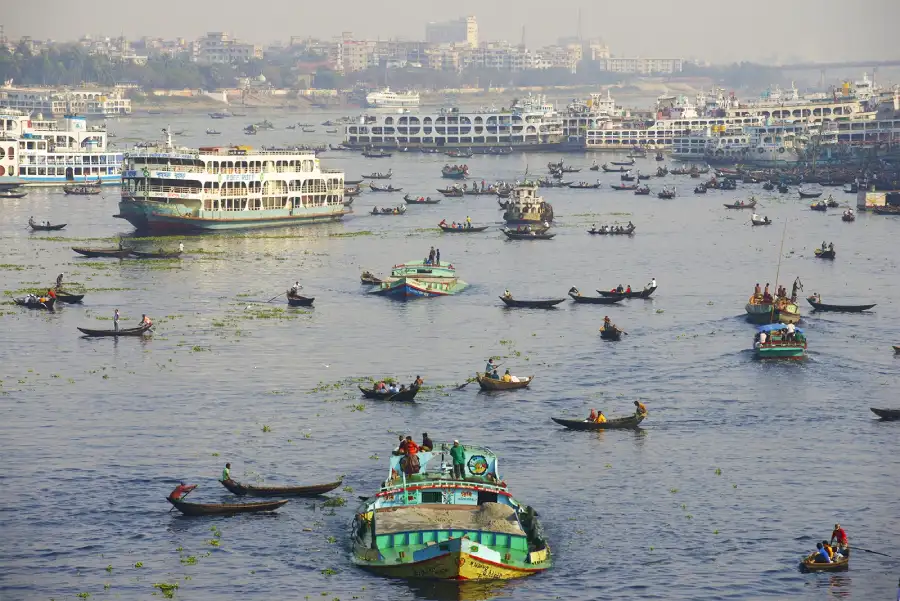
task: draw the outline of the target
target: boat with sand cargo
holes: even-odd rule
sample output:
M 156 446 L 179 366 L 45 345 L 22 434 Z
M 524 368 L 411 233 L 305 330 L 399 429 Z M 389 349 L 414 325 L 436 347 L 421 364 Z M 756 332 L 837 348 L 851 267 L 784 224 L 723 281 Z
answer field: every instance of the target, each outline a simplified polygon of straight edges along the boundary
M 454 443 L 436 443 L 432 449 L 413 445 L 412 452 L 392 455 L 387 479 L 374 495 L 365 499 L 357 511 L 351 526 L 352 561 L 358 566 L 387 577 L 417 579 L 482 581 L 515 579 L 545 571 L 552 566 L 551 552 L 534 509 L 514 498 L 499 473 L 497 455 L 487 447 Z

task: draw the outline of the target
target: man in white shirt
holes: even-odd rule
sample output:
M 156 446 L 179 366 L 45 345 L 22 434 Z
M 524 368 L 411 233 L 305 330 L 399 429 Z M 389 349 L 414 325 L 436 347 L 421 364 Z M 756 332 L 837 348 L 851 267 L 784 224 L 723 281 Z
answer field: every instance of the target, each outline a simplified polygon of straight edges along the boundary
M 788 323 L 786 329 L 786 338 L 789 340 L 793 340 L 795 335 L 795 327 L 793 323 Z
M 765 344 L 767 339 L 767 335 L 766 332 L 761 332 L 759 337 L 759 341 L 760 345 L 761 346 Z

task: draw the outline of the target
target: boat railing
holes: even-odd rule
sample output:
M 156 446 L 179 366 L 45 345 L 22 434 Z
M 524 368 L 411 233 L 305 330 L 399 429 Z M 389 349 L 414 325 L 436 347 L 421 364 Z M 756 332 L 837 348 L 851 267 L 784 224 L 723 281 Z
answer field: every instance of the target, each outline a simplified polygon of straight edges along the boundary
M 204 189 L 191 187 L 149 185 L 136 188 L 133 192 L 134 195 L 141 195 L 145 193 L 155 193 L 164 194 L 168 193 L 181 194 L 193 194 L 200 195 Z

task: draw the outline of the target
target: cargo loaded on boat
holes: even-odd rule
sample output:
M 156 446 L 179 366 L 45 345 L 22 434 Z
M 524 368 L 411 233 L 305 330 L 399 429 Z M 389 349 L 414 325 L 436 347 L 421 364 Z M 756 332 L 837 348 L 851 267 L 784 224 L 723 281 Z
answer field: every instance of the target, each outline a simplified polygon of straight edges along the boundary
M 464 445 L 438 442 L 431 448 L 405 445 L 406 453 L 391 456 L 388 476 L 377 493 L 366 499 L 358 509 L 351 528 L 352 560 L 357 565 L 387 577 L 440 580 L 503 580 L 523 577 L 549 569 L 552 563 L 551 553 L 533 508 L 516 501 L 499 475 L 497 456 L 487 447 Z

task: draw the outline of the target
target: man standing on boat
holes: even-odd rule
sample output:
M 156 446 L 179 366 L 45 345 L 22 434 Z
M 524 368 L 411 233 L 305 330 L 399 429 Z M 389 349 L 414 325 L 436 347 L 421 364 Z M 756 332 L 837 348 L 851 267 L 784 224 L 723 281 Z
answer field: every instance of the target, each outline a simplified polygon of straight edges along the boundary
M 114 324 L 114 331 L 118 332 L 119 326 L 118 328 L 119 316 L 119 310 L 115 309 L 113 318 Z
M 56 282 L 56 287 L 58 290 L 61 289 L 64 274 L 60 273 L 57 277 Z
M 454 440 L 453 445 L 450 450 L 450 454 L 452 458 L 453 466 L 453 477 L 457 479 L 464 480 L 465 478 L 465 452 L 463 446 L 459 444 L 459 440 Z
M 222 477 L 222 482 L 229 482 L 231 481 L 230 470 L 230 463 L 226 463 L 224 470 L 223 468 Z

